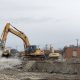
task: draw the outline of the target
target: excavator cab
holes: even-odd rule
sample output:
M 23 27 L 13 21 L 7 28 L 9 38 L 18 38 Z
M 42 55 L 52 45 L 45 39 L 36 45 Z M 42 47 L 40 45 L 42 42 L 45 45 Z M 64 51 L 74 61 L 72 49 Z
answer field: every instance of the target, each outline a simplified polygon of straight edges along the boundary
M 36 45 L 30 45 L 32 46 L 28 46 L 25 50 L 26 53 L 31 54 L 29 53 L 34 53 L 35 52 L 37 48 Z
M 44 55 L 44 51 L 43 51 L 36 45 L 30 45 L 27 49 L 26 47 L 26 52 L 25 53 L 29 55 L 36 56 Z
M 35 60 L 41 60 L 45 59 L 44 51 L 43 51 L 36 45 L 31 45 L 27 47 L 25 51 L 25 55 L 28 59 Z

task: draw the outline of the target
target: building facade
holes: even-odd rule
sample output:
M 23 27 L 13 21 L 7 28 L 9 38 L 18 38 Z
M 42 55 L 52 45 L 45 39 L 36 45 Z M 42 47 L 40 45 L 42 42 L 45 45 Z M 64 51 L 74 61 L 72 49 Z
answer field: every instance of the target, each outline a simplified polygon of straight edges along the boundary
M 64 58 L 74 58 L 72 57 L 80 58 L 80 47 L 72 46 L 68 47 L 65 47 L 64 49 L 64 53 L 63 51 Z

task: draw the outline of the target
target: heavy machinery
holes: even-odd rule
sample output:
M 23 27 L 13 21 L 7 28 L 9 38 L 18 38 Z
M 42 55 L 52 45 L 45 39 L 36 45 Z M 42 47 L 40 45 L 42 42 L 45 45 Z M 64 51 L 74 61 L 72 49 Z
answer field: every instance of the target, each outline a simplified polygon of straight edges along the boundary
M 7 23 L 5 27 L 1 36 L 1 40 L 0 40 L 2 45 L 2 49 L 5 49 L 5 45 L 7 38 L 8 33 L 10 32 L 15 35 L 22 39 L 22 40 L 24 44 L 24 53 L 25 51 L 24 56 L 29 56 L 29 57 L 33 56 L 31 57 L 38 56 L 43 57 L 44 56 L 44 52 L 39 49 L 38 49 L 36 45 L 30 45 L 28 38 L 24 33 L 11 25 L 10 23 Z M 4 56 L 5 56 L 4 52 L 3 55 Z M 9 52 L 7 55 L 9 56 Z M 12 28 L 10 27 L 12 26 Z

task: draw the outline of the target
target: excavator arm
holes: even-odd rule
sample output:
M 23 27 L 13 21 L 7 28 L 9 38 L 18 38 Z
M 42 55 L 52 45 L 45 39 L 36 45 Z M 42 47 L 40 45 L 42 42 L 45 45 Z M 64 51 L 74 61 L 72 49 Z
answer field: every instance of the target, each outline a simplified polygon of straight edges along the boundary
M 11 25 L 10 23 L 7 23 L 4 29 L 2 35 L 1 35 L 1 40 L 4 42 L 4 45 L 5 45 L 7 39 L 7 36 L 10 31 L 13 34 L 17 36 L 23 40 L 25 50 L 29 46 L 30 46 L 27 36 L 22 32 L 17 29 L 15 27 L 12 28 L 10 27 Z M 14 28 L 14 29 L 13 28 Z

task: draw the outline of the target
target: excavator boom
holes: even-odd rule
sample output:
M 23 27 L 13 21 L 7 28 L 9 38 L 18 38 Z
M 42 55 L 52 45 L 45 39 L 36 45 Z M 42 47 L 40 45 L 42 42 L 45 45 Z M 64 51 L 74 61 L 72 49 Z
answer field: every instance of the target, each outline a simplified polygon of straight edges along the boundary
M 27 37 L 24 33 L 15 28 L 16 27 L 10 28 L 10 25 L 11 27 L 10 23 L 7 23 L 5 27 L 1 36 L 1 40 L 5 43 L 4 44 L 6 43 L 8 33 L 10 32 L 15 35 L 22 39 L 24 43 L 24 48 L 26 48 L 30 45 Z M 14 28 L 14 29 L 13 30 L 13 28 Z

